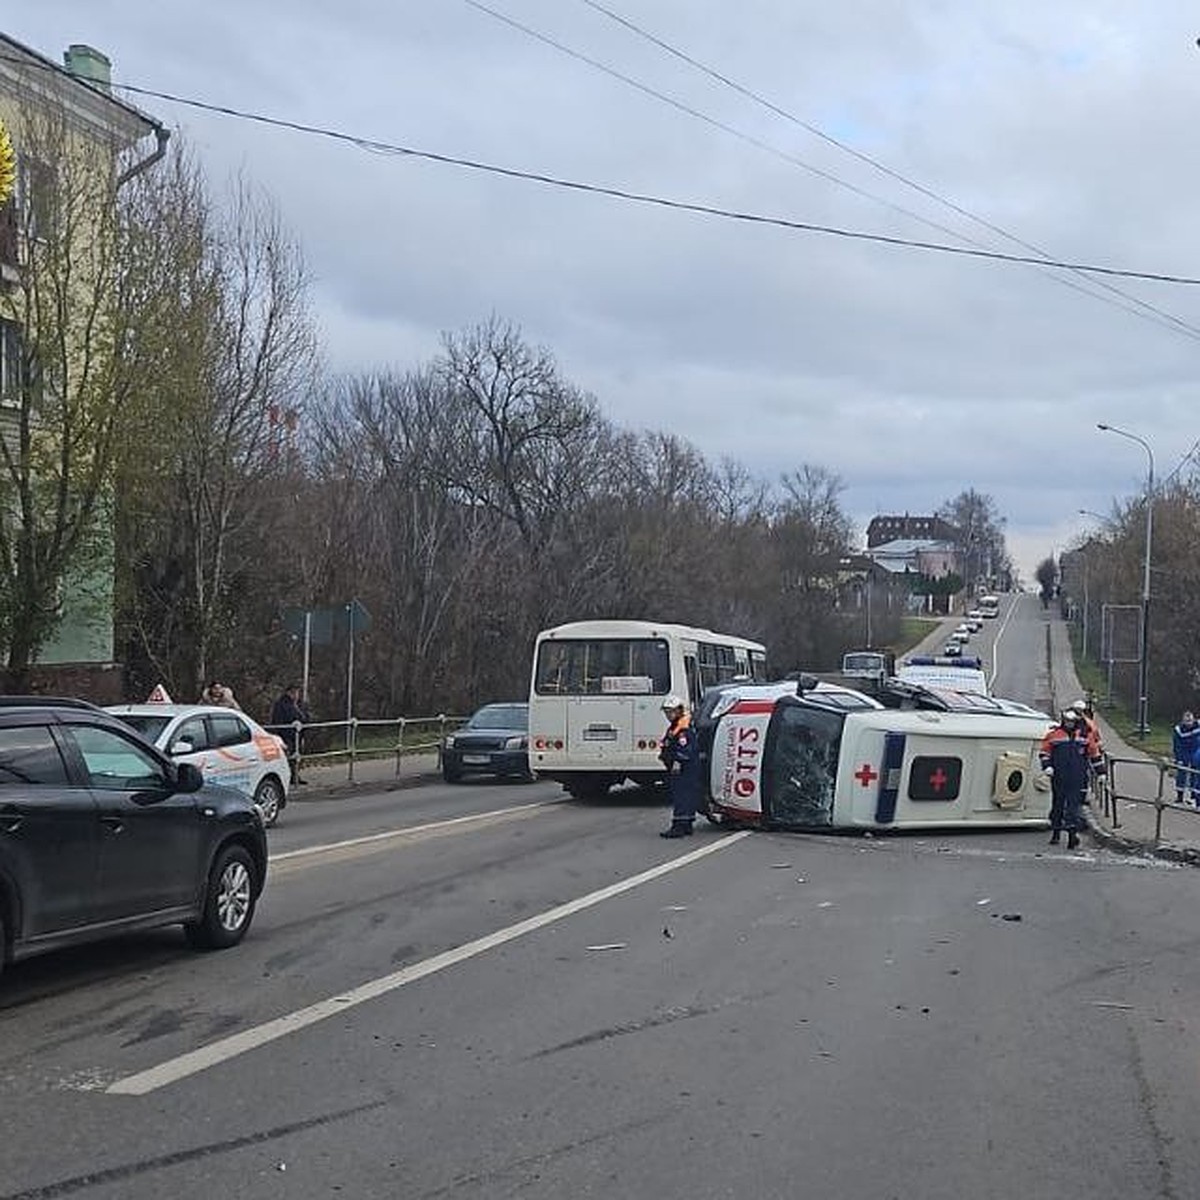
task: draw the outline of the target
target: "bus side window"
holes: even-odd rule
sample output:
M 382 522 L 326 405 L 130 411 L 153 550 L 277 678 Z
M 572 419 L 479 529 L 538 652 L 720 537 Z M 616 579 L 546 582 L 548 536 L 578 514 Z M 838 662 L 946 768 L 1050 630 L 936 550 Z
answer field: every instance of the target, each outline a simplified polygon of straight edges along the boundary
M 694 654 L 684 654 L 685 673 L 691 706 L 695 707 L 701 699 L 702 691 L 697 660 Z

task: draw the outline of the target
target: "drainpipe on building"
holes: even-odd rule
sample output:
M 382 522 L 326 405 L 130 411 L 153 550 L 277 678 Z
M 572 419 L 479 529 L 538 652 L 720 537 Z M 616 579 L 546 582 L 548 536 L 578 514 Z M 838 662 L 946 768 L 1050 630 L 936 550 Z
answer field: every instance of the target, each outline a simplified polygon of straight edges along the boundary
M 148 169 L 164 157 L 170 136 L 170 131 L 162 126 L 154 125 L 154 134 L 156 141 L 156 148 L 143 159 L 133 164 L 118 177 L 116 185 L 118 190 L 124 185 Z
M 63 55 L 64 67 L 67 74 L 82 83 L 111 97 L 112 90 L 111 73 L 111 60 L 102 52 L 87 44 L 77 43 L 69 46 Z M 165 155 L 170 132 L 156 122 L 151 122 L 156 142 L 156 148 L 143 159 L 133 164 L 117 178 L 116 185 L 117 190 L 162 159 Z

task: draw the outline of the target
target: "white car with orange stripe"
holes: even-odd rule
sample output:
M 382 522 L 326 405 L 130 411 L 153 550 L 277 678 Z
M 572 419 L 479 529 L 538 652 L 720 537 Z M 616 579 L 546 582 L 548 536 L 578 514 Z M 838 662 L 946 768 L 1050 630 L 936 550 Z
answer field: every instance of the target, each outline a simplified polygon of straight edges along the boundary
M 227 786 L 250 796 L 259 808 L 266 826 L 274 825 L 287 802 L 290 773 L 283 739 L 265 730 L 240 710 L 217 706 L 152 702 L 107 707 L 107 711 L 123 721 L 175 761 L 192 763 L 201 770 L 206 782 Z

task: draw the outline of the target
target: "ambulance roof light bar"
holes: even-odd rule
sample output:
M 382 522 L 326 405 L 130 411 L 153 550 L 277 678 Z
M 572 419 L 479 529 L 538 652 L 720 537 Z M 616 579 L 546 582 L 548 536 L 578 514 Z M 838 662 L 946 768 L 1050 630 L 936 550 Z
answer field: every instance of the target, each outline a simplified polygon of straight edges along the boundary
M 911 666 L 940 666 L 979 670 L 983 668 L 982 660 L 975 656 L 944 657 L 940 656 L 913 656 L 904 660 L 904 665 Z

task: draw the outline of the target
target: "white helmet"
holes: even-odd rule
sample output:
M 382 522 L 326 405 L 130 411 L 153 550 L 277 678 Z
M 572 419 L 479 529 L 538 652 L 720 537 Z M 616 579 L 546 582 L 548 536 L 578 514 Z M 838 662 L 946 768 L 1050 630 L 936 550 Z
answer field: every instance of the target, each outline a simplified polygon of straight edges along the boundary
M 679 697 L 673 694 L 665 697 L 662 703 L 661 707 L 664 712 L 673 712 L 679 709 L 686 707 L 685 702 Z
M 1072 723 L 1078 722 L 1079 718 L 1079 713 L 1073 708 L 1068 708 L 1062 711 L 1060 719 L 1060 723 L 1065 724 L 1069 722 Z

